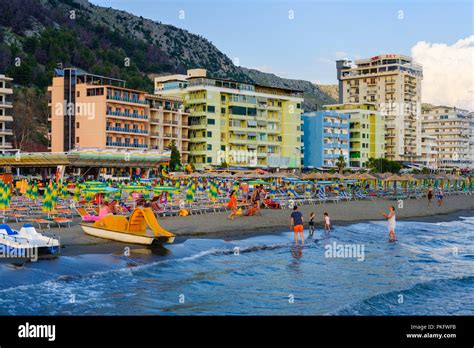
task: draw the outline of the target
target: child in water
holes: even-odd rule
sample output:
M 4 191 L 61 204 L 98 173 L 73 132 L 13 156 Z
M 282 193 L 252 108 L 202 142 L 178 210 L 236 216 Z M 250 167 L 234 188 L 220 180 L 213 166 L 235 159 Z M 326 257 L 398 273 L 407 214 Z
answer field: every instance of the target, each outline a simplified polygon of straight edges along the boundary
M 314 227 L 314 221 L 315 215 L 313 211 L 310 215 L 309 222 L 309 235 L 312 236 L 313 236 L 315 228 Z
M 327 212 L 325 212 L 324 215 L 324 229 L 326 233 L 326 230 L 328 234 L 330 233 L 331 229 L 330 217 L 329 216 Z

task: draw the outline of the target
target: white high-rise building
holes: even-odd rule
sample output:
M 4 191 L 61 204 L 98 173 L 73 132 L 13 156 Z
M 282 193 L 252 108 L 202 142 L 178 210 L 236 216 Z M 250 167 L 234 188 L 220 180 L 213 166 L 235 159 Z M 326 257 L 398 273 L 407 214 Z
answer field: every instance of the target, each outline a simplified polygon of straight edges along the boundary
M 7 142 L 7 136 L 12 136 L 13 134 L 12 129 L 6 127 L 9 122 L 13 121 L 11 111 L 13 106 L 10 97 L 14 93 L 10 85 L 13 79 L 0 74 L 0 152 L 4 152 L 4 150 L 13 148 L 11 142 Z
M 472 116 L 467 111 L 453 107 L 441 106 L 436 106 L 423 112 L 422 117 L 423 135 L 435 136 L 438 150 L 438 169 L 468 168 L 473 166 L 474 161 L 472 149 L 474 145 L 473 134 L 474 122 Z
M 397 54 L 386 54 L 364 59 L 356 60 L 354 65 L 350 61 L 341 60 L 336 62 L 337 72 L 339 83 L 339 103 L 375 103 L 379 111 L 385 115 L 386 129 L 385 155 L 387 159 L 412 162 L 421 160 L 422 149 L 421 142 L 421 94 L 422 66 L 413 62 L 411 57 Z

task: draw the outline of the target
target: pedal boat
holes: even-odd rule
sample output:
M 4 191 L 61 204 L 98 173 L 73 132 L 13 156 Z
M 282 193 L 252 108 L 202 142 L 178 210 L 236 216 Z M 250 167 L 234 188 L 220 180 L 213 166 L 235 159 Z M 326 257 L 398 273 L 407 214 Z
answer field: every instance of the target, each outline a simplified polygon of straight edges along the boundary
M 16 257 L 21 257 L 28 258 L 33 255 L 39 256 L 50 255 L 55 255 L 60 253 L 60 244 L 59 240 L 52 237 L 49 237 L 37 232 L 35 228 L 30 224 L 24 224 L 22 228 L 18 231 L 12 229 L 8 224 L 0 224 L 0 248 L 4 256 L 13 255 Z
M 129 218 L 119 215 L 108 215 L 97 221 L 90 223 L 84 222 L 80 224 L 84 232 L 89 235 L 97 237 L 121 242 L 145 245 L 173 243 L 175 236 L 171 232 L 167 231 L 160 226 L 151 208 L 137 207 L 132 213 Z

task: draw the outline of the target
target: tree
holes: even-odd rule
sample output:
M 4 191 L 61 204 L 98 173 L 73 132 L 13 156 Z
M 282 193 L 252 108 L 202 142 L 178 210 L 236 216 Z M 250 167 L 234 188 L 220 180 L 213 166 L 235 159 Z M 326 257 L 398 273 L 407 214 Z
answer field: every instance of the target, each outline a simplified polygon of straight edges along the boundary
M 398 162 L 385 159 L 386 158 L 369 158 L 368 162 L 367 163 L 367 167 L 372 169 L 373 172 L 381 173 L 386 172 L 397 173 L 401 170 L 401 166 Z
M 222 161 L 220 165 L 220 167 L 225 168 L 229 168 L 229 165 L 226 161 Z
M 343 155 L 340 155 L 337 160 L 336 165 L 340 174 L 342 174 L 344 169 L 345 168 L 347 164 L 346 165 L 345 159 Z
M 170 163 L 169 165 L 170 171 L 177 170 L 181 167 L 181 158 L 180 153 L 178 149 L 174 140 L 173 140 L 169 146 L 168 145 L 167 150 L 171 150 Z

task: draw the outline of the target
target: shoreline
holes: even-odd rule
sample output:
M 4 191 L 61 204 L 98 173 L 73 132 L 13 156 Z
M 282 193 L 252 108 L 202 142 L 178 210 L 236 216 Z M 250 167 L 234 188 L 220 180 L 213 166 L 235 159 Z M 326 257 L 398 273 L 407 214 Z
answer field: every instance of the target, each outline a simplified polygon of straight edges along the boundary
M 398 209 L 398 202 L 384 199 L 342 202 L 338 203 L 327 203 L 301 206 L 300 210 L 304 216 L 305 230 L 307 227 L 307 223 L 310 212 L 315 212 L 316 217 L 315 222 L 317 230 L 322 228 L 322 217 L 324 212 L 328 212 L 335 227 L 371 221 L 384 221 L 382 213 L 387 211 L 390 204 L 396 207 L 397 220 L 406 220 L 428 222 L 434 222 L 451 221 L 464 215 L 473 217 L 474 207 L 474 197 L 467 195 L 460 196 L 446 196 L 443 206 L 438 207 L 436 201 L 428 208 L 426 199 L 403 200 L 403 208 Z M 227 220 L 227 212 L 212 213 L 182 217 L 174 217 L 158 218 L 160 225 L 176 235 L 175 243 L 180 243 L 190 238 L 202 238 L 232 240 L 242 239 L 254 236 L 274 234 L 289 231 L 290 209 L 280 210 L 263 209 L 262 216 L 254 216 L 250 217 L 238 216 L 233 221 Z M 144 246 L 111 241 L 90 236 L 84 233 L 78 223 L 80 219 L 76 218 L 71 228 L 53 228 L 49 230 L 44 230 L 45 234 L 54 234 L 60 237 L 62 246 L 61 256 L 69 256 L 85 254 L 105 254 L 121 252 L 128 246 L 131 250 L 144 248 Z M 22 223 L 10 224 L 15 228 L 21 227 Z

